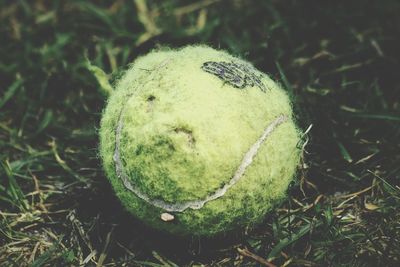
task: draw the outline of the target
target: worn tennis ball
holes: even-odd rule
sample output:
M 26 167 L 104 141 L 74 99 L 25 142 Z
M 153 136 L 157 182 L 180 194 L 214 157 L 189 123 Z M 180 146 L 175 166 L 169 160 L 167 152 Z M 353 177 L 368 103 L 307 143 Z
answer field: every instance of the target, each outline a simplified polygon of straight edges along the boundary
M 229 230 L 251 226 L 265 218 L 265 214 L 273 208 L 275 204 L 285 196 L 285 192 L 295 173 L 300 156 L 299 143 L 299 132 L 293 120 L 291 104 L 286 93 L 265 74 L 257 70 L 249 63 L 225 52 L 216 50 L 206 46 L 190 46 L 177 50 L 155 51 L 137 59 L 119 81 L 107 104 L 101 121 L 100 136 L 100 153 L 106 173 L 116 194 L 128 211 L 152 227 L 176 234 L 187 235 L 212 235 Z

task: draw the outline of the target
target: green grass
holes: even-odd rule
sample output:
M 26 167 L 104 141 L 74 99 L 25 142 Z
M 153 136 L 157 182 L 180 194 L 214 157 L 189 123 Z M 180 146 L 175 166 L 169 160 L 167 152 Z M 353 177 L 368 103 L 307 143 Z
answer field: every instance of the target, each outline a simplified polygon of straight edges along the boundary
M 111 4 L 107 1 L 12 1 L 0 0 L 0 266 L 168 266 L 214 265 L 239 266 L 277 265 L 292 266 L 400 266 L 400 260 L 400 59 L 398 49 L 400 45 L 400 3 L 394 0 L 380 1 L 333 1 L 341 3 L 323 4 L 319 1 L 246 1 L 242 0 L 160 1 L 132 1 L 118 0 Z M 153 231 L 125 213 L 106 180 L 97 154 L 99 121 L 105 100 L 87 66 L 88 60 L 116 79 L 125 66 L 141 55 L 156 47 L 166 45 L 174 47 L 193 43 L 206 43 L 244 57 L 282 83 L 290 92 L 295 101 L 299 124 L 305 130 L 312 124 L 298 178 L 289 191 L 289 198 L 258 227 L 210 239 L 196 238 L 177 238 Z

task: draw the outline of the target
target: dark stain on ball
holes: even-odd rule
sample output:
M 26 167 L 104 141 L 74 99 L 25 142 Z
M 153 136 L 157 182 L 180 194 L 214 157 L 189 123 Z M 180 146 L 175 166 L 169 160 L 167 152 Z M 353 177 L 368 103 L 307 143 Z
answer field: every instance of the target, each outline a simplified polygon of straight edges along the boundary
M 182 134 L 186 135 L 188 142 L 188 146 L 192 148 L 195 146 L 196 141 L 191 130 L 187 129 L 184 127 L 176 127 L 174 130 L 174 132 L 178 134 Z
M 261 91 L 265 93 L 267 89 L 261 79 L 262 75 L 257 73 L 257 72 L 253 67 L 249 65 L 236 62 L 220 62 L 208 61 L 203 63 L 202 68 L 203 70 L 216 76 L 225 82 L 236 88 L 240 89 L 244 89 L 247 87 L 252 87 L 257 86 Z

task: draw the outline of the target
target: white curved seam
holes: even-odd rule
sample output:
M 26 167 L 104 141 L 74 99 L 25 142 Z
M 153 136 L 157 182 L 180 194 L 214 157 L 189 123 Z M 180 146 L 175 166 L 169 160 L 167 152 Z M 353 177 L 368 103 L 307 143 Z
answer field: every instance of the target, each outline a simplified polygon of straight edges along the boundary
M 265 128 L 262 134 L 259 138 L 250 148 L 246 153 L 232 178 L 225 185 L 203 199 L 174 203 L 169 203 L 160 199 L 152 199 L 129 181 L 130 180 L 125 171 L 121 160 L 120 151 L 120 145 L 121 133 L 123 126 L 122 117 L 123 109 L 122 107 L 116 131 L 116 136 L 115 149 L 113 157 L 117 176 L 122 180 L 124 186 L 142 200 L 153 206 L 169 212 L 182 212 L 190 208 L 195 210 L 203 207 L 208 202 L 221 197 L 234 185 L 241 179 L 249 165 L 251 165 L 256 154 L 269 135 L 281 124 L 288 120 L 287 115 L 280 115 L 271 123 Z

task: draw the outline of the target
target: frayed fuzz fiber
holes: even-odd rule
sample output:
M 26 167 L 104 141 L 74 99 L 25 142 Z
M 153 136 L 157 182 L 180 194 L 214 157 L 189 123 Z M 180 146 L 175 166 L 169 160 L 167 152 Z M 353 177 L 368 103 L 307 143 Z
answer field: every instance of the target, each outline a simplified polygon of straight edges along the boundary
M 299 132 L 292 118 L 292 108 L 287 94 L 265 74 L 258 71 L 250 64 L 223 51 L 219 51 L 206 46 L 190 46 L 177 50 L 155 51 L 137 59 L 117 84 L 116 89 L 110 97 L 101 121 L 100 136 L 100 152 L 105 170 L 115 192 L 128 211 L 154 228 L 181 235 L 214 235 L 218 233 L 252 225 L 262 220 L 278 201 L 284 198 L 288 186 L 294 177 L 300 156 L 299 143 Z

